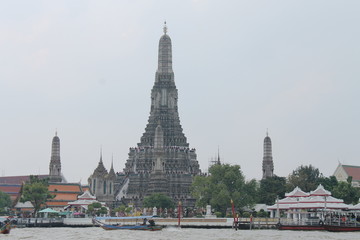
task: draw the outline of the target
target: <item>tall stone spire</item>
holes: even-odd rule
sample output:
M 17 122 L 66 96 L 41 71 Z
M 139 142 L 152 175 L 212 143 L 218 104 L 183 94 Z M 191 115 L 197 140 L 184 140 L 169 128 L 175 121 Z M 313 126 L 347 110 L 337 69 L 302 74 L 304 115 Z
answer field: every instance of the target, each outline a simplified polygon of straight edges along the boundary
M 111 168 L 110 166 L 109 174 L 108 174 L 110 178 L 114 179 L 115 180 L 116 179 L 116 175 L 113 167 L 113 158 L 112 156 Z
M 166 23 L 165 21 L 164 30 L 164 34 L 160 39 L 159 43 L 158 58 L 158 64 L 157 75 L 169 74 L 173 73 L 172 66 L 172 46 L 170 37 L 167 34 L 167 28 Z
M 138 206 L 142 206 L 142 199 L 146 196 L 153 193 L 163 193 L 173 198 L 175 202 L 182 201 L 184 206 L 194 206 L 195 201 L 190 194 L 190 187 L 193 176 L 200 174 L 199 164 L 196 158 L 196 152 L 194 148 L 190 149 L 181 125 L 178 110 L 178 91 L 175 84 L 172 66 L 172 45 L 165 22 L 164 30 L 164 34 L 160 37 L 158 53 L 158 67 L 156 71 L 154 85 L 151 91 L 151 100 L 150 115 L 145 130 L 136 148 L 130 148 L 129 156 L 124 169 L 125 176 L 125 180 L 118 191 L 120 194 L 116 198 L 127 202 L 133 202 Z
M 159 44 L 158 69 L 156 70 L 155 82 L 151 92 L 151 107 L 149 119 L 144 133 L 138 146 L 154 146 L 155 129 L 159 125 L 161 126 L 164 133 L 164 146 L 176 146 L 189 147 L 181 125 L 178 112 L 178 91 L 175 84 L 174 75 L 172 68 L 172 51 L 171 40 L 166 30 L 160 39 Z
M 272 153 L 272 145 L 270 137 L 269 138 L 268 133 L 267 131 L 267 135 L 264 140 L 264 152 L 262 168 L 263 172 L 263 179 L 274 176 L 273 175 L 273 173 L 274 167 Z
M 97 167 L 94 171 L 93 176 L 102 177 L 107 175 L 108 173 L 103 163 L 102 158 L 102 149 L 101 147 L 100 154 L 100 159 Z
M 52 141 L 52 145 L 51 158 L 49 166 L 49 174 L 50 182 L 60 182 L 62 181 L 61 170 L 60 151 L 60 140 L 58 136 L 57 135 L 57 131 L 56 131 Z

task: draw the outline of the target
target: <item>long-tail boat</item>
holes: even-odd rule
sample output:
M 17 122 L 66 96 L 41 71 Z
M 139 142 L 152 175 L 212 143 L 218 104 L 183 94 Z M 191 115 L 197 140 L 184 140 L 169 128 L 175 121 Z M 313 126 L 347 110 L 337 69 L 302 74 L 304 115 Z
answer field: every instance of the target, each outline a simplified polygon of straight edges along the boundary
M 6 221 L 0 221 L 0 234 L 9 234 L 12 227 L 12 221 L 8 219 L 4 220 Z
M 137 216 L 133 217 L 97 217 L 93 218 L 93 223 L 100 226 L 101 227 L 106 230 L 134 230 L 155 231 L 162 230 L 163 227 L 160 225 L 155 225 L 155 221 L 153 220 L 153 216 Z

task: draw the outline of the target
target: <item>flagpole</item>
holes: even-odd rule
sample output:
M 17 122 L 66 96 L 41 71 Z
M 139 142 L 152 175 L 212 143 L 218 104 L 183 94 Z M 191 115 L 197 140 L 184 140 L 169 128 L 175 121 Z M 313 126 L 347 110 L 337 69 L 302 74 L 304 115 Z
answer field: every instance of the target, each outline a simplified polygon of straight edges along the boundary
M 181 201 L 179 201 L 178 206 L 178 227 L 180 227 L 180 221 L 182 208 L 181 203 Z

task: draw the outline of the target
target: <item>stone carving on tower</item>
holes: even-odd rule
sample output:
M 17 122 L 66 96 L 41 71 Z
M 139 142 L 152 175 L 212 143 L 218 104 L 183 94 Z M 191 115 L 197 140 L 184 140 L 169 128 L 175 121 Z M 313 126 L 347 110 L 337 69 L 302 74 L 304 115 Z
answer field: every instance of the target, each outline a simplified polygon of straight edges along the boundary
M 148 194 L 157 193 L 161 193 L 167 195 L 169 194 L 168 183 L 165 172 L 164 152 L 163 137 L 164 133 L 160 125 L 158 125 L 155 131 L 154 152 L 154 157 L 152 169 L 150 176 L 149 184 L 148 189 Z
M 193 176 L 200 174 L 199 164 L 196 158 L 196 153 L 195 149 L 190 149 L 181 125 L 178 110 L 178 93 L 174 79 L 174 73 L 172 67 L 172 47 L 171 40 L 167 33 L 167 28 L 165 24 L 163 34 L 159 41 L 158 62 L 158 68 L 155 75 L 155 81 L 151 93 L 151 100 L 150 115 L 144 132 L 136 148 L 130 148 L 124 171 L 126 176 L 118 191 L 117 200 L 134 203 L 137 206 L 141 206 L 143 198 L 153 193 L 163 193 L 171 197 L 176 201 L 182 201 L 185 206 L 193 206 L 196 200 L 191 198 L 189 188 L 192 182 Z
M 49 166 L 49 181 L 52 182 L 62 182 L 61 168 L 60 153 L 60 140 L 58 136 L 56 131 L 55 135 L 52 140 L 52 145 L 51 158 Z
M 264 140 L 264 152 L 262 168 L 263 172 L 263 176 L 262 179 L 265 179 L 269 177 L 273 177 L 274 174 L 273 173 L 274 167 L 272 153 L 272 147 L 271 140 L 267 132 L 267 135 Z

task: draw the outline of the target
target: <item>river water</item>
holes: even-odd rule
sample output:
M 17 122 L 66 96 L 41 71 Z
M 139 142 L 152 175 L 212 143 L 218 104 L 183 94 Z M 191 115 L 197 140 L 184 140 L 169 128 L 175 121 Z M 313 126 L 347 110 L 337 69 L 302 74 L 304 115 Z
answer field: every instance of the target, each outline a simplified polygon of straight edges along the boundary
M 69 239 L 78 240 L 110 240 L 115 239 L 138 240 L 145 240 L 149 239 L 154 240 L 173 240 L 177 239 L 182 240 L 187 240 L 191 239 L 198 240 L 206 240 L 210 239 L 225 240 L 260 240 L 264 239 L 269 240 L 301 240 L 319 240 L 323 239 L 330 240 L 360 239 L 360 232 L 338 233 L 334 233 L 322 231 L 290 231 L 268 230 L 240 230 L 236 231 L 232 229 L 190 229 L 166 228 L 161 231 L 153 231 L 155 232 L 143 231 L 119 230 L 108 231 L 101 228 L 93 227 L 88 228 L 20 228 L 12 229 L 9 235 L 0 234 L 0 240 L 23 239 L 49 240 L 58 239 L 65 240 Z

